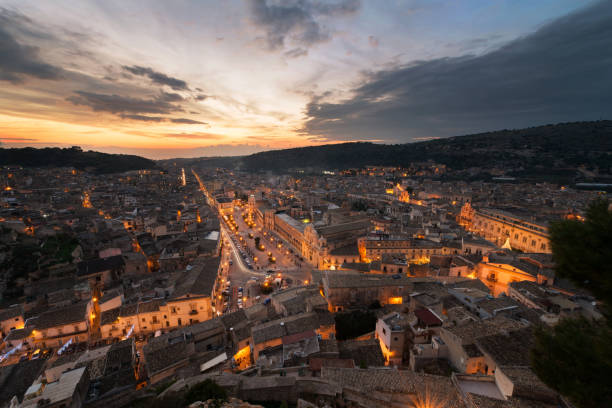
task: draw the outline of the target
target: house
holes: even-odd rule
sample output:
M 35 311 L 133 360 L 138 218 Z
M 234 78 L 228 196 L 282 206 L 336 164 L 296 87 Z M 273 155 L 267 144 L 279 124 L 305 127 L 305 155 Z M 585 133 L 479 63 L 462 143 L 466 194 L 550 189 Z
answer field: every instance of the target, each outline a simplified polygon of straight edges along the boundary
M 98 286 L 109 287 L 122 276 L 125 269 L 125 260 L 121 255 L 117 255 L 106 258 L 100 258 L 79 262 L 77 265 L 77 277 L 88 280 L 91 286 Z
M 39 347 L 45 348 L 50 347 L 60 347 L 71 339 L 75 342 L 86 342 L 89 338 L 90 319 L 96 317 L 91 313 L 92 307 L 91 302 L 86 301 L 82 301 L 71 305 L 46 311 L 34 318 L 27 320 L 26 328 L 32 329 L 33 344 Z
M 339 271 L 327 271 L 321 271 L 321 282 L 323 293 L 328 303 L 328 309 L 332 312 L 337 312 L 352 307 L 362 305 L 369 305 L 377 301 L 382 305 L 389 304 L 402 304 L 409 299 L 409 296 L 412 291 L 412 280 L 404 276 L 396 275 L 387 275 L 383 274 L 377 275 L 360 273 L 356 271 L 343 270 Z
M 68 371 L 62 374 L 59 380 L 45 385 L 41 384 L 42 392 L 36 387 L 33 398 L 29 398 L 27 393 L 21 406 L 24 408 L 34 407 L 67 408 L 78 408 L 82 406 L 89 386 L 89 377 L 86 366 Z
M 470 374 L 477 373 L 493 375 L 494 366 L 490 366 L 491 362 L 486 360 L 484 355 L 475 343 L 478 338 L 498 333 L 504 331 L 518 330 L 527 326 L 527 324 L 501 316 L 483 321 L 472 321 L 461 326 L 449 326 L 440 328 L 440 337 L 448 348 L 448 355 L 449 361 L 454 368 L 460 372 Z
M 408 342 L 406 338 L 406 332 L 410 326 L 411 320 L 416 324 L 416 318 L 412 313 L 411 315 L 394 312 L 377 319 L 375 334 L 380 343 L 380 347 L 385 358 L 386 365 L 401 365 L 405 356 L 405 353 L 408 349 Z
M 300 333 L 307 332 L 311 330 L 316 332 L 320 326 L 318 317 L 316 312 L 309 312 L 285 317 L 260 324 L 252 327 L 250 341 L 254 362 L 256 363 L 260 355 L 264 350 L 283 345 L 283 338 Z
M 11 330 L 18 329 L 22 329 L 24 326 L 23 310 L 21 306 L 17 305 L 0 311 L 0 328 L 1 338 L 6 337 Z

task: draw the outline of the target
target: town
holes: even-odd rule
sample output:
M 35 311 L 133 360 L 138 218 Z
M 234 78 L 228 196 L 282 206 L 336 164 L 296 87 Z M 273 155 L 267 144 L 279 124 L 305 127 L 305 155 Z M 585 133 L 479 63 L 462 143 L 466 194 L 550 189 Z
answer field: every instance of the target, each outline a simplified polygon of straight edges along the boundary
M 452 171 L 434 161 L 416 163 L 410 168 L 368 166 L 360 169 L 293 172 L 278 174 L 199 166 L 187 167 L 168 161 L 164 168 L 100 175 L 70 167 L 31 168 L 7 165 L 0 169 L 0 338 L 0 407 L 80 407 L 137 406 L 138 401 L 170 401 L 171 396 L 210 379 L 237 400 L 303 407 L 573 407 L 535 375 L 529 357 L 537 326 L 553 327 L 564 317 L 603 318 L 600 299 L 556 275 L 548 227 L 551 222 L 565 219 L 583 220 L 589 203 L 606 193 L 550 183 L 536 183 L 498 176 L 488 181 L 441 181 L 440 176 Z

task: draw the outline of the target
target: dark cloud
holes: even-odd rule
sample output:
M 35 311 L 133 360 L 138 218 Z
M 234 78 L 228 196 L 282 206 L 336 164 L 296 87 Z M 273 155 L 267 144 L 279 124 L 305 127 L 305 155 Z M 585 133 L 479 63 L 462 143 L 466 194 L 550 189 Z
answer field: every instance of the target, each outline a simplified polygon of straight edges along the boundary
M 134 114 L 121 114 L 120 117 L 124 119 L 128 119 L 133 120 L 148 122 L 160 122 L 165 121 L 165 118 L 157 116 L 150 116 Z
M 313 99 L 306 109 L 308 119 L 303 130 L 309 134 L 325 135 L 337 140 L 384 138 L 388 141 L 408 141 L 420 137 L 448 136 L 487 130 L 524 127 L 538 124 L 577 120 L 592 120 L 610 116 L 612 110 L 612 2 L 604 1 L 556 20 L 532 34 L 514 41 L 496 50 L 483 55 L 440 59 L 416 63 L 369 74 L 364 82 L 354 90 L 350 99 L 335 103 Z
M 185 118 L 172 118 L 171 117 L 170 122 L 180 124 L 201 124 L 205 125 L 208 123 Z
M 284 53 L 284 55 L 288 58 L 297 58 L 302 56 L 306 56 L 308 54 L 308 50 L 307 50 L 303 48 L 295 48 Z
M 60 68 L 44 62 L 40 57 L 38 48 L 20 43 L 10 31 L 9 28 L 17 28 L 24 23 L 23 18 L 18 15 L 2 9 L 0 12 L 0 80 L 9 81 L 15 83 L 21 82 L 27 77 L 31 77 L 50 80 L 61 79 L 63 70 Z
M 272 50 L 283 48 L 287 38 L 300 47 L 308 47 L 314 44 L 326 41 L 331 37 L 328 30 L 321 22 L 321 18 L 348 15 L 356 12 L 360 6 L 360 0 L 340 0 L 330 3 L 323 3 L 319 1 L 305 0 L 290 1 L 273 4 L 266 0 L 250 0 L 252 21 L 265 31 L 267 47 Z
M 200 95 L 196 95 L 195 98 L 197 101 L 201 101 L 205 100 L 208 96 L 203 94 L 198 94 Z
M 151 68 L 134 65 L 135 66 L 123 66 L 122 68 L 128 72 L 134 75 L 147 77 L 154 83 L 161 85 L 166 85 L 177 91 L 189 89 L 187 83 L 184 81 L 176 78 L 170 77 L 165 74 L 155 71 Z
M 122 96 L 114 94 L 104 94 L 82 91 L 75 91 L 75 95 L 66 99 L 76 105 L 81 105 L 88 106 L 95 111 L 100 111 L 109 112 L 115 114 L 138 114 L 142 113 L 157 114 L 165 114 L 181 110 L 181 108 L 171 103 L 167 98 L 166 93 L 151 99 L 138 98 Z

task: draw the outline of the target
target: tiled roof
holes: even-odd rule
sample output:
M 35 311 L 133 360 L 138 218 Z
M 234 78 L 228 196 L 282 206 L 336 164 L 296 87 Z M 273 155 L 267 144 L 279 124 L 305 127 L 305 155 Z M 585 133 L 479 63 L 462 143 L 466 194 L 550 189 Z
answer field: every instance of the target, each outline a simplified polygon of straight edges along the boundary
M 214 283 L 216 279 L 221 258 L 219 257 L 214 257 L 210 258 L 198 258 L 195 262 L 194 268 L 180 276 L 176 284 L 172 297 L 177 298 L 191 296 L 211 296 Z
M 535 343 L 535 339 L 532 327 L 522 329 L 508 332 L 504 332 L 480 337 L 476 340 L 476 343 L 482 351 L 488 354 L 497 365 L 526 366 L 530 366 L 530 357 L 529 352 L 533 347 Z
M 79 262 L 77 265 L 77 276 L 85 276 L 102 272 L 109 270 L 115 270 L 120 268 L 124 266 L 125 264 L 123 257 L 120 255 L 110 257 L 106 258 L 99 258 L 91 260 Z
M 277 338 L 281 338 L 285 336 L 305 331 L 310 329 L 315 330 L 319 328 L 319 322 L 317 314 L 312 312 L 310 313 L 305 313 L 282 318 L 261 324 L 253 327 L 251 331 L 254 343 L 257 344 L 262 343 Z
M 87 321 L 87 315 L 86 315 L 88 303 L 86 300 L 75 304 L 47 311 L 41 314 L 36 318 L 28 321 L 28 326 L 32 326 L 38 330 Z
M 22 308 L 20 305 L 13 307 L 0 311 L 0 322 L 21 316 L 23 317 L 23 312 Z
M 440 394 L 440 398 L 446 401 L 445 408 L 464 408 L 456 389 L 448 377 L 443 377 L 417 373 L 411 371 L 382 368 L 354 369 L 346 368 L 335 368 L 322 366 L 321 371 L 321 377 L 329 381 L 356 392 L 367 394 L 373 398 L 379 398 L 379 393 L 424 395 L 428 392 L 435 395 Z
M 481 337 L 498 333 L 502 331 L 506 331 L 517 330 L 526 327 L 524 323 L 501 316 L 498 316 L 492 319 L 475 321 L 461 326 L 449 326 L 442 329 L 451 333 L 461 339 L 464 345 L 473 343 L 475 339 Z

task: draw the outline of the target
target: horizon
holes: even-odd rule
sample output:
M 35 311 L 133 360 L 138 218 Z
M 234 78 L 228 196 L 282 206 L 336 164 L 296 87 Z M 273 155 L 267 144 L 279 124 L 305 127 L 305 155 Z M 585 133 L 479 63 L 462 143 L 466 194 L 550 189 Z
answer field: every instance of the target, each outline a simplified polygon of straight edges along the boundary
M 564 125 L 575 123 L 587 123 L 608 122 L 612 121 L 612 119 L 599 119 L 592 121 L 581 121 L 539 124 L 521 129 L 513 128 L 492 130 L 469 134 L 456 135 L 445 137 L 436 137 L 425 140 L 413 140 L 402 143 L 383 142 L 379 141 L 342 141 L 317 145 L 310 145 L 281 148 L 270 148 L 244 154 L 231 154 L 203 156 L 181 156 L 153 157 L 142 154 L 143 148 L 137 149 L 133 152 L 118 149 L 109 151 L 102 149 L 98 149 L 93 146 L 72 145 L 54 146 L 25 146 L 21 147 L 9 146 L 4 146 L 0 142 L 0 149 L 31 147 L 36 149 L 53 148 L 60 148 L 64 149 L 77 147 L 84 151 L 89 151 L 112 154 L 123 155 L 133 155 L 156 161 L 160 161 L 192 159 L 208 159 L 221 158 L 244 157 L 259 153 L 313 147 L 321 147 L 345 144 L 368 143 L 387 146 L 408 144 L 423 143 L 435 140 L 467 137 L 507 131 L 517 131 L 534 128 Z M 157 150 L 155 154 L 161 154 Z
M 229 1 L 222 7 L 192 1 L 176 5 L 163 2 L 101 3 L 84 1 L 69 7 L 56 3 L 8 0 L 0 8 L 0 147 L 68 147 L 77 145 L 86 150 L 137 155 L 157 160 L 177 158 L 242 156 L 264 151 L 350 142 L 399 144 L 555 123 L 600 120 L 612 111 L 612 82 L 607 51 L 612 48 L 612 2 L 589 0 L 508 1 L 430 2 L 416 0 L 383 3 L 356 0 L 310 1 Z M 96 23 L 83 25 L 93 15 Z

